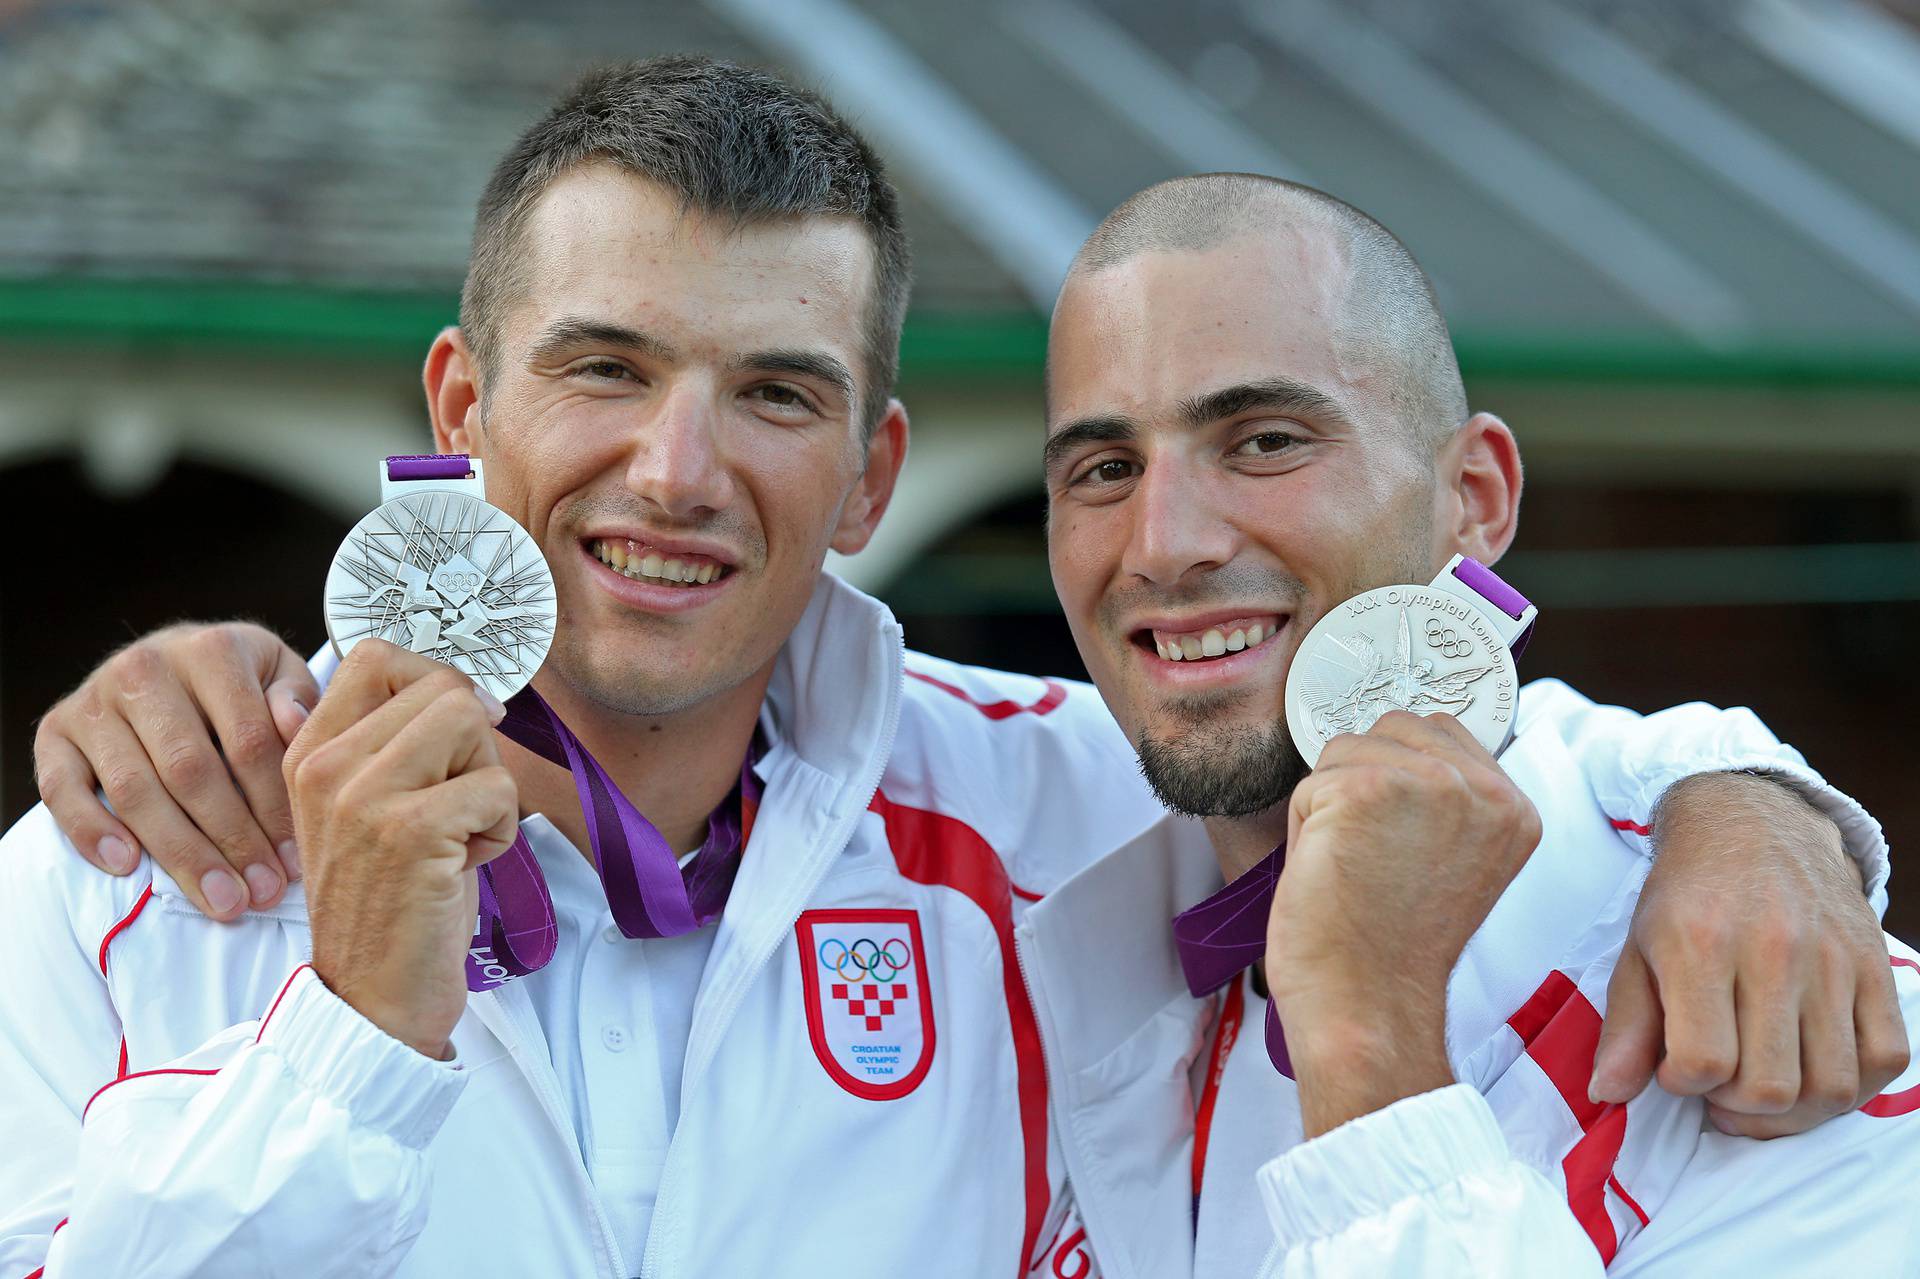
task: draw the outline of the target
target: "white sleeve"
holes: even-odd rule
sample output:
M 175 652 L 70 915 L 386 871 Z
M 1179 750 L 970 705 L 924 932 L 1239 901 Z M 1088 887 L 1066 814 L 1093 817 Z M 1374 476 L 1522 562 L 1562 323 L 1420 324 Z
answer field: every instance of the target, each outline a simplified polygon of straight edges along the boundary
M 1920 1276 L 1920 1215 L 1912 1204 L 1912 1187 L 1920 1181 L 1920 954 L 1889 939 L 1913 1060 L 1905 1074 L 1864 1108 L 1794 1136 L 1764 1142 L 1730 1137 L 1708 1127 L 1672 1191 L 1652 1210 L 1647 1225 L 1623 1246 L 1608 1273 L 1638 1279 L 1674 1279 L 1702 1275 Z
M 332 994 L 309 968 L 296 969 L 266 1021 L 230 1027 L 179 1060 L 113 1080 L 121 1026 L 105 981 L 69 915 L 45 852 L 10 838 L 0 847 L 0 1050 L 0 1277 L 143 1276 L 374 1276 L 392 1274 L 423 1227 L 429 1202 L 426 1148 L 464 1086 L 465 1074 L 392 1040 Z
M 1874 910 L 1884 915 L 1889 862 L 1887 842 L 1878 822 L 1851 797 L 1828 784 L 1793 747 L 1779 741 L 1749 708 L 1723 709 L 1695 701 L 1644 716 L 1625 708 L 1594 703 L 1558 680 L 1538 680 L 1523 689 L 1520 727 L 1524 732 L 1528 719 L 1549 714 L 1573 755 L 1580 760 L 1596 796 L 1608 815 L 1645 851 L 1651 851 L 1647 835 L 1655 805 L 1669 786 L 1685 777 L 1705 772 L 1748 771 L 1766 774 L 1798 791 L 1837 824 L 1848 852 L 1860 865 Z
M 1342 1279 L 1364 1275 L 1418 1275 L 1428 1279 L 1553 1275 L 1557 1279 L 1597 1279 L 1604 1274 L 1600 1259 L 1557 1188 L 1530 1166 L 1514 1158 L 1485 1098 L 1468 1085 L 1458 1084 L 1400 1100 L 1293 1148 L 1260 1168 L 1256 1176 L 1275 1238 L 1259 1273 L 1265 1279 Z

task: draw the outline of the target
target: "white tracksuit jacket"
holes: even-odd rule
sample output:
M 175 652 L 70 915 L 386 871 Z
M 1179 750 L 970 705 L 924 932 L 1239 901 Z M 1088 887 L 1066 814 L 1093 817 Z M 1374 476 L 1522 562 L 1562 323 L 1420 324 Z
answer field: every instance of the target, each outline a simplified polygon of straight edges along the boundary
M 1265 1005 L 1242 977 L 1243 1020 L 1222 1065 L 1209 1122 L 1197 1123 L 1198 1078 L 1216 1065 L 1209 1051 L 1228 996 L 1190 997 L 1168 931 L 1114 927 L 1108 920 L 1159 920 L 1217 890 L 1221 880 L 1195 824 L 1171 818 L 1057 889 L 1026 913 L 1016 937 L 1034 994 L 1074 1204 L 1050 1240 L 1052 1275 L 1107 1279 L 1553 1276 L 1719 1277 L 1920 1275 L 1920 1212 L 1910 1201 L 1920 1174 L 1920 1060 L 1865 1110 L 1771 1143 L 1725 1137 L 1705 1124 L 1703 1103 L 1651 1089 L 1624 1107 L 1592 1105 L 1585 1096 L 1608 986 L 1646 871 L 1648 806 L 1677 774 L 1743 755 L 1760 730 L 1749 714 L 1686 706 L 1645 718 L 1591 703 L 1556 680 L 1523 689 L 1517 735 L 1500 762 L 1538 807 L 1544 830 L 1540 845 L 1465 950 L 1449 984 L 1447 1048 L 1459 1085 L 1410 1098 L 1305 1142 L 1295 1085 L 1269 1064 L 1262 1034 Z M 1855 854 L 1881 865 L 1878 825 L 1848 800 L 1821 786 L 1790 747 L 1764 747 L 1739 763 L 1794 779 L 1840 823 Z M 1909 1036 L 1920 1030 L 1920 956 L 1888 938 Z M 1207 1133 L 1197 1230 L 1193 1194 L 1196 1127 Z
M 313 977 L 302 895 L 226 926 L 204 919 L 151 864 L 122 880 L 91 871 L 36 808 L 0 846 L 0 1154 L 0 1279 L 118 1276 L 749 1276 L 1019 1276 L 1072 1209 L 1031 996 L 1012 937 L 1020 912 L 1103 852 L 1133 842 L 1163 817 L 1139 780 L 1132 752 L 1089 687 L 967 669 L 903 651 L 899 629 L 882 606 L 827 577 L 784 651 L 763 714 L 765 795 L 695 1003 L 679 1110 L 643 1257 L 622 1257 L 582 1162 L 531 1007 L 514 985 L 473 997 L 454 1034 L 459 1070 L 426 1060 L 363 1021 Z M 1756 721 L 1702 711 L 1662 732 L 1641 732 L 1630 715 L 1576 765 L 1637 796 L 1627 815 L 1641 822 L 1660 785 L 1687 772 L 1779 755 Z M 843 982 L 821 964 L 863 938 L 905 964 L 890 983 Z M 1158 938 L 1179 900 L 1100 926 Z M 1179 1147 L 1179 1115 L 1167 1112 L 1139 1148 Z M 1185 1262 L 1190 1229 L 1154 1244 Z

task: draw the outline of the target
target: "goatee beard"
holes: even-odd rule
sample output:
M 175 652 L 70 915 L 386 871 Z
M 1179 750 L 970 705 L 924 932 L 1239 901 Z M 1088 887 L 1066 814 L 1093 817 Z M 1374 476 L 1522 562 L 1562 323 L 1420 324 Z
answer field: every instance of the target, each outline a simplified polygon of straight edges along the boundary
M 1194 715 L 1194 727 L 1175 738 L 1142 737 L 1138 750 L 1140 768 L 1154 794 L 1166 808 L 1185 816 L 1239 818 L 1262 813 L 1285 802 L 1310 769 L 1294 745 L 1283 719 L 1266 725 L 1224 730 L 1206 725 L 1204 712 Z

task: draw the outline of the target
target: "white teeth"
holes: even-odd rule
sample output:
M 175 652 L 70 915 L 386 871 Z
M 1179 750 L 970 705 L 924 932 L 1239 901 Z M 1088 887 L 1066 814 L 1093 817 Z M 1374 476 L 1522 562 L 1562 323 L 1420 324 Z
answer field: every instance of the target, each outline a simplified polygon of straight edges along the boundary
M 1256 624 L 1247 628 L 1245 634 L 1246 646 L 1251 647 L 1260 643 L 1263 637 L 1263 631 L 1261 626 Z
M 1226 645 L 1225 638 L 1218 628 L 1210 628 L 1203 635 L 1201 639 L 1201 646 L 1202 654 L 1207 657 L 1217 657 L 1223 655 L 1226 651 Z
M 1157 638 L 1154 640 L 1156 651 L 1159 657 L 1164 660 L 1168 659 L 1169 653 L 1166 645 Z
M 1243 650 L 1247 645 L 1247 633 L 1242 630 L 1236 630 L 1226 637 L 1225 650 L 1231 652 Z
M 1196 660 L 1200 658 L 1203 652 L 1200 640 L 1192 635 L 1181 636 L 1179 643 L 1185 660 Z
M 676 559 L 668 560 L 653 551 L 642 555 L 638 546 L 630 541 L 596 539 L 592 546 L 594 556 L 631 579 L 651 579 L 682 584 L 711 583 L 724 574 L 724 567 L 715 563 L 702 564 Z

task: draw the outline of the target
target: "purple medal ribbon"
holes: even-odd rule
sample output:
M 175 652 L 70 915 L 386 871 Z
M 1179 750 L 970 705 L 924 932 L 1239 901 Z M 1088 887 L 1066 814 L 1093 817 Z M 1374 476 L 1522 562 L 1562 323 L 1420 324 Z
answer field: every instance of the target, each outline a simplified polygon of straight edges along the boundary
M 587 825 L 593 859 L 617 925 L 628 939 L 680 936 L 714 921 L 721 914 L 738 868 L 743 841 L 743 806 L 759 801 L 759 785 L 748 753 L 736 790 L 708 819 L 708 835 L 701 849 L 682 867 L 666 839 L 636 808 L 549 705 L 529 686 L 510 699 L 499 731 L 517 744 L 572 773 Z M 510 848 L 478 870 L 478 923 L 466 961 L 468 989 L 480 993 L 539 969 L 551 960 L 557 946 L 557 922 L 545 879 L 524 833 L 517 833 Z M 385 474 L 390 481 L 470 479 L 474 470 L 466 454 L 389 456 Z
M 744 805 L 758 802 L 759 784 L 747 756 L 736 791 L 708 817 L 708 838 L 683 868 L 661 833 L 643 816 L 545 701 L 530 686 L 511 698 L 498 731 L 526 749 L 572 772 L 586 821 L 592 853 L 615 921 L 624 936 L 635 939 L 679 936 L 719 919 L 740 862 Z M 466 961 L 469 990 L 483 992 L 541 968 L 552 958 L 557 942 L 557 924 L 546 884 L 526 836 L 519 832 L 509 850 L 479 869 L 479 923 Z
M 1171 928 L 1189 991 L 1197 998 L 1206 998 L 1223 988 L 1263 957 L 1271 906 L 1285 859 L 1284 844 L 1218 892 L 1173 919 Z M 1282 1028 L 1271 1000 L 1267 1001 L 1265 1040 L 1270 1060 L 1281 1073 L 1291 1079 L 1293 1075 Z
M 1175 916 L 1172 922 L 1174 940 L 1189 990 L 1196 999 L 1214 995 L 1264 956 L 1271 905 L 1286 857 L 1284 843 L 1231 883 L 1196 906 Z M 1489 569 L 1465 557 L 1455 568 L 1455 577 L 1493 606 L 1518 621 L 1530 606 L 1528 601 Z M 1271 1063 L 1288 1079 L 1294 1077 L 1281 1023 L 1269 998 L 1265 1021 L 1265 1043 Z M 1516 658 L 1528 643 L 1535 627 L 1531 625 L 1509 645 Z

